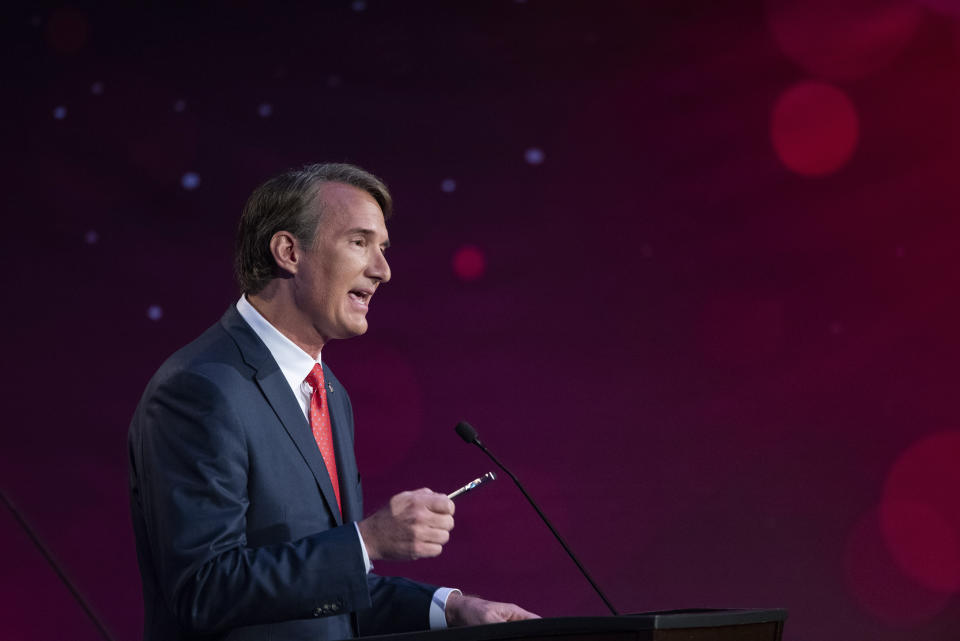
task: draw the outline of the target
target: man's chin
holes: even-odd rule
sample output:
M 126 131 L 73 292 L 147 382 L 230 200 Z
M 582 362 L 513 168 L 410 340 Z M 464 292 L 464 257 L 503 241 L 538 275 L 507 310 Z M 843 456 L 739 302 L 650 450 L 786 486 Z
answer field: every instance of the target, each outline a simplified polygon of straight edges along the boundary
M 329 326 L 325 335 L 325 342 L 332 340 L 340 340 L 347 339 L 362 335 L 366 333 L 368 328 L 368 324 L 364 318 L 362 322 L 338 323 L 333 326 Z
M 363 322 L 352 323 L 346 327 L 343 338 L 349 338 L 359 336 L 365 334 L 368 329 L 368 324 L 364 318 Z

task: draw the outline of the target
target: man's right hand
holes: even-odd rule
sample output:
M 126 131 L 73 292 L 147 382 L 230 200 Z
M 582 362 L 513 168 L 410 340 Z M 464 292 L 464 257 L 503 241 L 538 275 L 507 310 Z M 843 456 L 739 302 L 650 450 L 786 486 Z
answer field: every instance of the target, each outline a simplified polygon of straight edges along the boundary
M 403 492 L 392 497 L 387 505 L 358 524 L 364 545 L 371 560 L 411 560 L 441 555 L 443 545 L 449 540 L 454 523 L 453 514 L 456 505 L 445 495 L 423 488 L 415 491 Z

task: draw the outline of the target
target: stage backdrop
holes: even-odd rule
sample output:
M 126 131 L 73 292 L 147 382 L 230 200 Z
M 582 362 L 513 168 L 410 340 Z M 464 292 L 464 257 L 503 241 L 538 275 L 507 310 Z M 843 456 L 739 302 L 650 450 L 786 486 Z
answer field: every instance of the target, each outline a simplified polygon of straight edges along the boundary
M 369 511 L 397 491 L 424 486 L 448 492 L 493 467 L 452 432 L 462 418 L 519 474 L 622 612 L 685 607 L 788 607 L 787 640 L 957 638 L 960 621 L 960 405 L 958 401 L 960 82 L 957 3 L 854 0 L 739 2 L 388 1 L 155 3 L 148 9 L 79 2 L 8 7 L 4 23 L 4 408 L 0 485 L 118 641 L 140 638 L 142 606 L 127 499 L 126 435 L 129 418 L 149 377 L 167 356 L 215 322 L 238 295 L 231 273 L 233 231 L 245 198 L 261 180 L 285 168 L 315 161 L 352 161 L 382 176 L 395 193 L 391 281 L 372 302 L 368 335 L 328 346 L 323 355 L 351 392 Z M 604 608 L 507 480 L 460 501 L 452 541 L 438 560 L 378 565 L 379 569 L 520 603 L 546 616 L 604 614 Z M 99 635 L 5 507 L 0 510 L 0 638 L 93 640 Z

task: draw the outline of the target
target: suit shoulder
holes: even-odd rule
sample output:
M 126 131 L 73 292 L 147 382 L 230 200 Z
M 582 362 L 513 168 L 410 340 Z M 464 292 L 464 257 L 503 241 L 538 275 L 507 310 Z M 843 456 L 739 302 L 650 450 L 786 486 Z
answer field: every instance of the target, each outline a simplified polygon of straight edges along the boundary
M 151 396 L 157 388 L 179 380 L 204 378 L 216 387 L 230 386 L 232 382 L 251 379 L 254 370 L 244 361 L 242 352 L 229 332 L 219 322 L 210 327 L 194 340 L 175 352 L 162 363 L 150 380 L 144 392 L 144 398 Z
M 241 351 L 235 341 L 219 322 L 210 327 L 198 337 L 172 354 L 161 366 L 158 371 L 173 370 L 192 370 L 201 369 L 212 363 L 242 363 L 243 359 Z

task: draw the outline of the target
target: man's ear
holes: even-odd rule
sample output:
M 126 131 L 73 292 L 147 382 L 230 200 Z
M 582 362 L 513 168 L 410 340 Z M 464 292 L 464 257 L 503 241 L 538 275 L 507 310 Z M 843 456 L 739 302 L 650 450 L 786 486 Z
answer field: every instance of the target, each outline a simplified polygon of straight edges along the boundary
M 289 231 L 281 230 L 274 234 L 270 242 L 270 250 L 277 265 L 280 270 L 289 274 L 296 274 L 301 261 L 301 250 L 299 242 Z

